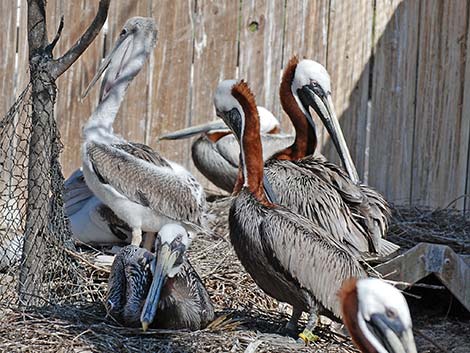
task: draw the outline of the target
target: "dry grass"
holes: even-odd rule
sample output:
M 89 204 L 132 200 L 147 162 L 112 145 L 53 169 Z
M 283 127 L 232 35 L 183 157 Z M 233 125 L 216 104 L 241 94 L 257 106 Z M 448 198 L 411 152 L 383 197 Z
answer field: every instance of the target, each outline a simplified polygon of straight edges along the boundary
M 290 310 L 286 305 L 280 304 L 266 295 L 254 284 L 237 259 L 228 240 L 227 217 L 230 199 L 222 198 L 211 202 L 211 211 L 215 215 L 211 226 L 217 236 L 202 235 L 193 242 L 189 256 L 207 286 L 219 317 L 209 328 L 196 332 L 182 332 L 151 330 L 144 334 L 140 330 L 123 327 L 106 316 L 102 303 L 107 273 L 98 267 L 89 265 L 98 251 L 87 251 L 74 256 L 90 269 L 86 287 L 95 303 L 82 306 L 73 305 L 46 307 L 39 311 L 25 312 L 9 309 L 0 309 L 0 352 L 144 352 L 281 352 L 357 352 L 348 338 L 330 332 L 328 325 L 318 328 L 319 341 L 308 347 L 296 343 L 293 339 L 276 334 L 286 324 Z M 410 247 L 419 241 L 431 241 L 449 244 L 459 252 L 468 253 L 470 249 L 469 244 L 470 222 L 460 214 L 447 210 L 430 211 L 399 207 L 394 209 L 394 220 L 391 230 L 391 239 L 406 247 Z M 425 352 L 438 352 L 438 348 L 425 350 Z

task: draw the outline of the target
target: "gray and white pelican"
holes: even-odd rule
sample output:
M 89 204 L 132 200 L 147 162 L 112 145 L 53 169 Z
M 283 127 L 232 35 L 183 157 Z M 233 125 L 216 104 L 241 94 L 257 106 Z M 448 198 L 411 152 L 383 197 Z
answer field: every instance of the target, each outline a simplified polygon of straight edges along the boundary
M 345 280 L 351 277 L 361 278 L 367 276 L 359 261 L 345 245 L 338 241 L 323 229 L 308 219 L 294 213 L 282 206 L 269 202 L 264 190 L 270 188 L 263 185 L 263 170 L 262 149 L 259 131 L 259 120 L 254 97 L 246 83 L 229 80 L 220 83 L 215 93 L 214 102 L 217 114 L 232 130 L 240 144 L 240 167 L 242 171 L 242 187 L 238 195 L 234 198 L 229 214 L 230 239 L 235 251 L 243 266 L 262 290 L 279 301 L 293 305 L 293 314 L 286 328 L 291 332 L 296 330 L 298 319 L 303 311 L 311 314 L 302 336 L 307 337 L 316 324 L 318 313 L 337 319 L 341 318 L 340 304 L 336 294 Z
M 268 160 L 265 165 L 265 172 L 279 203 L 310 219 L 334 236 L 337 240 L 346 244 L 355 252 L 361 254 L 386 256 L 397 250 L 398 246 L 384 239 L 388 226 L 390 211 L 387 203 L 380 194 L 368 186 L 359 184 L 358 176 L 333 108 L 330 80 L 328 73 L 322 65 L 312 60 L 300 60 L 292 58 L 284 71 L 280 88 L 280 98 L 282 106 L 294 125 L 296 137 L 294 143 Z M 345 167 L 347 174 L 338 166 L 329 162 L 320 153 L 314 154 L 317 144 L 315 124 L 309 110 L 310 106 L 317 113 L 327 129 Z
M 145 332 L 150 325 L 156 328 L 198 330 L 203 328 L 214 319 L 214 309 L 206 289 L 197 273 L 186 258 L 185 253 L 190 244 L 190 238 L 184 228 L 176 224 L 167 224 L 160 229 L 155 242 L 155 253 L 133 245 L 129 245 L 121 249 L 116 256 L 112 266 L 108 286 L 106 305 L 109 313 L 114 316 L 128 326 L 141 326 Z
M 216 121 L 168 133 L 160 136 L 158 140 L 174 140 L 191 137 L 198 134 L 203 134 L 192 143 L 192 159 L 197 169 L 210 181 L 218 187 L 230 193 L 232 192 L 238 175 L 239 155 L 239 147 L 235 138 L 223 122 Z M 295 136 L 282 134 L 281 135 L 279 122 L 271 112 L 262 106 L 257 107 L 260 119 L 260 130 L 263 149 L 263 159 L 266 160 L 276 153 L 290 146 L 293 142 Z
M 69 219 L 73 237 L 85 243 L 95 244 L 131 243 L 131 229 L 126 223 L 118 218 L 111 209 L 100 201 L 89 188 L 86 183 L 81 169 L 76 169 L 64 183 L 64 205 L 65 213 Z
M 139 245 L 142 239 L 142 232 L 157 232 L 164 224 L 177 222 L 182 224 L 190 231 L 205 228 L 205 196 L 202 187 L 190 173 L 181 166 L 165 159 L 146 145 L 131 143 L 113 133 L 113 123 L 122 100 L 129 84 L 141 69 L 156 43 L 157 31 L 155 21 L 151 18 L 134 17 L 127 21 L 114 47 L 102 64 L 85 93 L 91 88 L 105 70 L 100 93 L 100 101 L 83 130 L 82 159 L 82 169 L 87 184 L 93 193 L 132 229 L 132 244 Z
M 364 353 L 413 353 L 417 352 L 412 330 L 412 322 L 408 306 L 405 299 L 398 289 L 380 279 L 372 278 L 365 279 L 351 279 L 345 282 L 339 293 L 342 307 L 343 320 L 356 346 Z

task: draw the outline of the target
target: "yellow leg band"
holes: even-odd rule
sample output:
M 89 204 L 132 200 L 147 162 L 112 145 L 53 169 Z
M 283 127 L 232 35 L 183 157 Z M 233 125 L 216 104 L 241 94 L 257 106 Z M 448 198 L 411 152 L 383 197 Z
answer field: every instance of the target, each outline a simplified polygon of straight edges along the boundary
M 310 342 L 316 342 L 319 338 L 317 335 L 313 334 L 310 330 L 306 329 L 304 329 L 302 333 L 299 334 L 299 337 L 307 344 Z

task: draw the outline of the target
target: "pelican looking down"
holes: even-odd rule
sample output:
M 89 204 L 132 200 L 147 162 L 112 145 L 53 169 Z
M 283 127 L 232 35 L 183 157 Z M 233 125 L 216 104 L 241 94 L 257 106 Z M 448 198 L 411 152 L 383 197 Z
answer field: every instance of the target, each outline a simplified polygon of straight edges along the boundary
M 398 246 L 384 239 L 390 215 L 389 207 L 381 195 L 367 186 L 359 184 L 356 170 L 343 136 L 332 102 L 330 79 L 327 71 L 322 65 L 311 60 L 300 60 L 292 58 L 284 71 L 280 88 L 280 97 L 282 106 L 294 125 L 296 137 L 293 144 L 266 161 L 265 172 L 278 202 L 295 212 L 308 218 L 327 231 L 339 241 L 346 244 L 354 253 L 385 256 L 397 250 Z M 345 167 L 347 174 L 339 167 L 329 162 L 319 154 L 314 154 L 317 144 L 316 126 L 308 108 L 313 108 L 326 127 Z
M 324 314 L 337 319 L 341 318 L 340 305 L 336 294 L 344 281 L 351 277 L 366 277 L 366 273 L 350 250 L 320 227 L 309 220 L 269 201 L 265 193 L 265 187 L 263 179 L 263 165 L 259 127 L 259 121 L 254 97 L 246 83 L 231 80 L 220 83 L 215 93 L 214 102 L 217 114 L 232 130 L 240 144 L 240 166 L 242 173 L 242 187 L 237 197 L 234 198 L 229 214 L 230 239 L 235 251 L 243 266 L 262 290 L 279 301 L 293 305 L 293 313 L 287 328 L 292 334 L 296 329 L 298 319 L 303 311 L 309 312 L 310 316 L 304 334 L 304 338 L 316 326 L 317 314 Z
M 195 165 L 200 172 L 216 186 L 230 193 L 232 192 L 238 175 L 239 155 L 239 147 L 236 140 L 224 123 L 220 121 L 216 121 L 196 126 L 165 134 L 159 137 L 160 140 L 173 140 L 186 138 L 203 133 L 192 145 L 192 158 Z M 292 144 L 294 136 L 281 134 L 279 122 L 273 114 L 264 107 L 258 106 L 257 108 L 260 119 L 260 130 L 263 148 L 263 160 L 266 160 L 274 154 L 286 148 Z
M 139 245 L 142 239 L 142 231 L 157 232 L 164 224 L 177 222 L 183 225 L 190 231 L 205 229 L 205 197 L 202 187 L 188 171 L 181 166 L 165 159 L 146 145 L 128 142 L 113 132 L 113 123 L 128 86 L 131 81 L 141 69 L 156 43 L 157 30 L 153 18 L 134 17 L 127 21 L 114 47 L 100 67 L 85 94 L 105 70 L 100 92 L 100 101 L 83 130 L 82 159 L 82 169 L 87 184 L 93 193 L 132 229 L 132 244 Z
M 339 293 L 342 305 L 343 320 L 356 346 L 364 353 L 417 353 L 413 335 L 411 316 L 405 299 L 398 289 L 383 281 L 375 278 L 366 279 L 351 279 L 345 282 Z
M 151 325 L 156 328 L 197 330 L 205 327 L 214 317 L 214 310 L 207 291 L 198 275 L 185 256 L 185 251 L 189 247 L 191 239 L 184 228 L 176 224 L 168 224 L 163 226 L 157 236 L 155 243 L 155 254 L 145 249 L 130 245 L 123 248 L 116 256 L 111 269 L 111 274 L 109 279 L 106 305 L 110 314 L 114 315 L 125 324 L 131 326 L 142 326 L 144 331 Z

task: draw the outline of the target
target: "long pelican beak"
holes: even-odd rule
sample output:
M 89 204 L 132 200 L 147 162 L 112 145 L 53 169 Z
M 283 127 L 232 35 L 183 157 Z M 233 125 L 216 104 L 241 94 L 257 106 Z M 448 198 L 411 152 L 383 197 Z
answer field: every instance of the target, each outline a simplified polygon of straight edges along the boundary
M 116 42 L 114 47 L 101 64 L 97 72 L 82 95 L 81 99 L 85 98 L 91 89 L 96 83 L 108 67 L 116 53 L 123 51 L 122 59 L 121 59 L 119 67 L 115 77 L 110 77 L 110 79 L 103 83 L 101 87 L 100 97 L 100 101 L 104 99 L 106 95 L 109 91 L 113 84 L 117 79 L 122 69 L 125 62 L 125 56 L 130 54 L 130 48 L 132 41 L 131 32 L 126 32 L 125 34 L 120 36 Z
M 158 140 L 176 140 L 181 139 L 188 138 L 201 133 L 205 133 L 214 130 L 227 130 L 227 126 L 223 122 L 219 121 L 215 121 L 207 123 L 190 127 L 176 131 L 165 134 L 159 136 Z
M 373 332 L 382 345 L 386 348 L 388 352 L 395 353 L 417 353 L 417 351 L 411 327 L 405 328 L 403 324 L 399 318 L 390 319 L 385 315 L 381 313 L 379 314 L 375 314 L 371 315 L 370 320 L 365 322 L 371 332 Z
M 348 148 L 338 120 L 333 108 L 334 106 L 330 94 L 325 92 L 319 85 L 311 84 L 304 86 L 298 90 L 299 97 L 307 113 L 307 119 L 310 125 L 315 129 L 315 125 L 312 117 L 309 112 L 309 107 L 312 107 L 319 116 L 328 131 L 337 150 L 344 167 L 350 178 L 355 183 L 359 183 L 359 177 Z
M 162 288 L 166 281 L 169 272 L 180 255 L 180 249 L 175 249 L 172 251 L 169 244 L 165 243 L 161 247 L 159 252 L 153 261 L 151 266 L 151 270 L 153 274 L 153 279 L 140 317 L 143 331 L 147 330 L 149 326 L 153 321 L 155 317 Z

